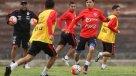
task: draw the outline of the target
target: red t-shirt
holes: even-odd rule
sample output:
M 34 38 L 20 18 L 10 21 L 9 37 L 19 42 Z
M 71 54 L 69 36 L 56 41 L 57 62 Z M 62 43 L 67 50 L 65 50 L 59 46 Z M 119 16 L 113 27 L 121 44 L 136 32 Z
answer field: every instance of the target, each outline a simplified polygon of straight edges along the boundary
M 70 10 L 69 10 L 67 11 L 58 19 L 58 23 L 61 29 L 67 30 L 69 26 L 72 21 L 76 16 L 76 12 L 72 12 L 74 13 L 70 12 Z M 70 33 L 73 33 L 74 35 L 74 28 L 71 28 Z M 62 24 L 62 21 L 65 20 L 65 25 Z
M 91 8 L 93 9 L 86 9 L 82 10 L 78 16 L 73 20 L 69 27 L 68 31 L 70 31 L 79 20 L 82 19 L 82 25 L 80 33 L 80 36 L 86 38 L 97 36 L 98 30 L 99 19 L 103 21 L 104 22 L 108 21 L 106 17 L 105 18 L 100 10 L 96 8 Z

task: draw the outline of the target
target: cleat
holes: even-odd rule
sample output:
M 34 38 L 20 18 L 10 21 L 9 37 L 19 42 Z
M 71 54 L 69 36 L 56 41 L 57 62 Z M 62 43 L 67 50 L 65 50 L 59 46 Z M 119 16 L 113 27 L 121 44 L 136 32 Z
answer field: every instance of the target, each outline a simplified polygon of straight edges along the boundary
M 47 74 L 45 75 L 39 75 L 42 76 L 50 76 Z
M 7 66 L 6 69 L 4 76 L 10 76 L 11 72 L 11 67 L 9 66 Z
M 30 68 L 28 64 L 25 64 L 24 67 L 25 69 L 29 69 Z
M 88 65 L 84 65 L 84 67 L 82 69 L 83 73 L 86 74 L 87 74 L 88 69 Z
M 80 63 L 79 62 L 75 62 L 75 65 L 80 65 Z
M 101 70 L 107 69 L 107 65 L 103 64 L 102 63 Z
M 11 65 L 15 63 L 15 61 L 13 59 L 12 62 L 9 64 Z
M 67 60 L 63 58 L 62 57 L 62 61 L 66 64 L 64 65 L 70 66 L 68 60 Z
M 100 58 L 101 57 L 100 52 L 99 52 L 95 60 L 95 62 L 99 62 L 98 61 Z

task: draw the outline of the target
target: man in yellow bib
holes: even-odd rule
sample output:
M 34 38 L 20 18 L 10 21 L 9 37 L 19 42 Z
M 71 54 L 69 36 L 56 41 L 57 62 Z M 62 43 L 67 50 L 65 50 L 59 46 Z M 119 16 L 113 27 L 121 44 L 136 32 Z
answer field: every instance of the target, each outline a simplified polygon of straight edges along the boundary
M 53 0 L 46 0 L 45 3 L 45 10 L 41 13 L 40 14 L 38 18 L 38 23 L 35 27 L 32 33 L 32 35 L 30 39 L 30 43 L 32 44 L 30 49 L 27 55 L 28 56 L 24 56 L 26 57 L 20 59 L 14 63 L 6 67 L 6 71 L 4 75 L 5 76 L 10 76 L 12 70 L 16 68 L 18 66 L 24 63 L 31 61 L 41 50 L 45 53 L 49 55 L 49 57 L 50 57 L 46 67 L 44 69 L 42 73 L 41 72 L 41 76 L 48 76 L 48 68 L 49 70 L 54 63 L 55 62 L 57 53 L 56 52 L 54 48 L 52 43 L 54 38 L 53 33 L 54 35 L 54 31 L 56 24 L 57 12 L 53 9 L 55 4 Z
M 98 36 L 98 39 L 102 41 L 103 47 L 103 52 L 99 52 L 99 53 L 96 59 L 95 58 L 96 63 L 98 61 L 100 57 L 103 57 L 102 61 L 102 65 L 101 68 L 104 69 L 105 69 L 107 65 L 106 66 L 107 60 L 110 56 L 111 57 L 114 53 L 115 48 L 114 47 L 115 41 L 116 33 L 120 33 L 120 31 L 118 29 L 118 17 L 120 13 L 120 6 L 116 4 L 114 5 L 113 5 L 112 9 L 112 13 L 108 18 L 111 20 L 108 22 L 103 22 L 100 32 Z

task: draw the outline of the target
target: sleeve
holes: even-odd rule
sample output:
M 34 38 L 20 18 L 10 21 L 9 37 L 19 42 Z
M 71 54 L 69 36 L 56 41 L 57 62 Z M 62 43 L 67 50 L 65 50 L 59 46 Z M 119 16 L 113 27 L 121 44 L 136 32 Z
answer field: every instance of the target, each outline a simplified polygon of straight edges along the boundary
M 118 31 L 119 30 L 115 29 L 117 22 L 117 18 L 112 18 L 114 19 L 111 19 L 108 25 L 108 28 L 112 30 L 113 32 L 118 33 Z
M 99 15 L 100 20 L 102 20 L 104 22 L 108 22 L 110 20 L 104 16 L 100 10 L 100 17 Z
M 67 13 L 64 13 L 58 20 L 58 22 L 60 29 L 63 29 L 64 24 L 63 26 L 62 21 L 67 19 L 69 16 Z
M 82 12 L 74 19 L 73 20 L 69 26 L 67 31 L 70 31 L 70 29 L 74 28 L 75 25 L 77 25 L 77 22 L 84 17 L 83 13 Z
M 57 16 L 57 12 L 56 11 L 52 11 L 49 16 L 47 20 L 47 25 L 49 34 L 52 35 L 53 35 L 52 27 L 54 23 L 55 24 Z
M 38 19 L 37 15 L 33 12 L 31 12 L 31 18 L 34 18 L 38 20 Z

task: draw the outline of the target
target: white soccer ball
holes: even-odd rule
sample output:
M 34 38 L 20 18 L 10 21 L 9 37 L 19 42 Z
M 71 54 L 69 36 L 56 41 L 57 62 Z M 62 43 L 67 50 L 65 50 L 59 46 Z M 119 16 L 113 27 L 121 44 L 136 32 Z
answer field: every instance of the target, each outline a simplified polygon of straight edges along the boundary
M 30 25 L 34 25 L 34 27 L 37 23 L 38 22 L 37 19 L 33 18 L 31 18 L 30 23 Z
M 78 65 L 73 65 L 71 68 L 71 73 L 74 75 L 78 75 L 81 71 L 81 67 Z
M 9 19 L 9 23 L 12 25 L 16 24 L 17 22 L 17 17 L 13 16 L 12 15 Z

